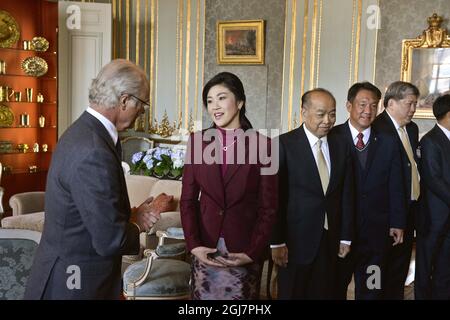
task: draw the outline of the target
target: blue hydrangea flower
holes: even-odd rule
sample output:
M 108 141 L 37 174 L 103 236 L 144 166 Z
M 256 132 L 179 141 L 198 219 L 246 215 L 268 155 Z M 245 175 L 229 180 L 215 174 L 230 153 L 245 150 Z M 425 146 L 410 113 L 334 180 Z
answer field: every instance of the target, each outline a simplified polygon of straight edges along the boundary
M 146 153 L 148 155 L 153 155 L 156 149 L 157 148 L 150 148 L 152 149 L 148 149 Z
M 149 170 L 153 168 L 154 164 L 152 159 L 150 159 L 152 158 L 148 159 L 148 161 L 144 161 L 146 165 L 147 169 L 149 169 Z
M 133 153 L 132 159 L 132 163 L 135 164 L 141 160 L 144 155 L 144 152 L 138 152 L 134 154 Z
M 180 168 L 182 168 L 184 165 L 184 160 L 181 158 L 173 161 L 173 166 L 175 169 Z

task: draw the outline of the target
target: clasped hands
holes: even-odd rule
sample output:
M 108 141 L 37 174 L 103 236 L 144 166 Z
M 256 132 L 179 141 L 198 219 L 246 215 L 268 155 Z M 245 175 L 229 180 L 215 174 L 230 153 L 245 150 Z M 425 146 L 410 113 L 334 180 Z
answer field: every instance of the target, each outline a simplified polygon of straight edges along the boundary
M 251 263 L 254 261 L 246 254 L 244 253 L 229 253 L 225 256 L 219 255 L 217 254 L 218 252 L 216 248 L 211 248 L 200 246 L 191 250 L 191 253 L 199 260 L 203 263 L 207 265 L 218 267 L 233 267 L 240 266 Z
M 132 213 L 130 221 L 136 223 L 142 232 L 143 231 L 148 232 L 153 226 L 160 218 L 160 214 L 152 211 L 152 209 L 150 205 L 153 200 L 153 197 L 149 197 L 138 207 L 132 209 Z
M 282 267 L 286 267 L 288 262 L 288 248 L 285 244 L 284 246 L 273 248 L 271 249 L 272 259 L 274 263 L 278 266 Z M 340 243 L 340 245 L 338 255 L 341 258 L 345 258 L 348 254 L 350 251 L 350 245 L 348 245 L 344 243 Z

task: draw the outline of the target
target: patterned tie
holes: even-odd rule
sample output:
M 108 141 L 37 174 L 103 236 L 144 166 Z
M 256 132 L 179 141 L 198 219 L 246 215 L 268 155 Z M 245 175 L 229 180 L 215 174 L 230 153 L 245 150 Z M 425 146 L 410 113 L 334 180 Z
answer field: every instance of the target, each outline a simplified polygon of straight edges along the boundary
M 359 150 L 363 150 L 365 147 L 365 145 L 363 139 L 364 136 L 363 133 L 357 133 L 359 134 L 357 136 L 358 140 L 356 144 L 356 148 Z
M 320 138 L 317 142 L 317 164 L 320 178 L 324 194 L 326 194 L 329 182 L 329 177 L 328 168 L 321 148 L 322 142 Z M 327 215 L 325 212 L 325 216 L 324 229 L 328 230 L 328 224 Z
M 397 130 L 399 130 L 402 143 L 409 159 L 411 167 L 411 178 L 412 182 L 411 191 L 411 196 L 413 200 L 417 200 L 419 198 L 420 194 L 420 190 L 419 175 L 418 171 L 411 146 L 407 137 L 407 133 L 405 127 L 401 127 Z

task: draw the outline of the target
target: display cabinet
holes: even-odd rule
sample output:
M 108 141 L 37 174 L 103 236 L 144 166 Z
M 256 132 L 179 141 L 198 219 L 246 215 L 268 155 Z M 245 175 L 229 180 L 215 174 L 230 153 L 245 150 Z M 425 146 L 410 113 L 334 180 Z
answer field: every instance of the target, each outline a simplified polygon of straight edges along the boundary
M 0 5 L 0 161 L 3 166 L 3 175 L 1 184 L 5 191 L 3 205 L 7 212 L 9 208 L 8 201 L 11 195 L 21 192 L 44 190 L 51 157 L 57 141 L 58 88 L 57 73 L 57 37 L 58 11 L 57 2 L 42 0 L 1 0 Z

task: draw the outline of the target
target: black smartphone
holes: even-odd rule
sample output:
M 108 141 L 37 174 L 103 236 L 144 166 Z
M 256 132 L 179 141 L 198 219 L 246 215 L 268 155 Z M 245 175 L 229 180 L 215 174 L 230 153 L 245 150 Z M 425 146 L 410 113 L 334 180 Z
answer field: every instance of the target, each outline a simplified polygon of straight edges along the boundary
M 215 251 L 217 252 L 208 253 L 207 256 L 208 258 L 213 259 L 214 259 L 220 256 L 221 255 L 219 251 Z

